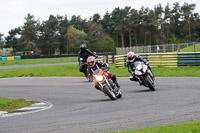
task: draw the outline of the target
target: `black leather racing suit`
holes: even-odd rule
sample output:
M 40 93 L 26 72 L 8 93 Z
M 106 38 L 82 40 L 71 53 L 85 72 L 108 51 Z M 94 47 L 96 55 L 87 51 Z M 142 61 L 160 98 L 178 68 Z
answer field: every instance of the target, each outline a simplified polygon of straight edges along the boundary
M 87 59 L 89 56 L 93 56 L 97 58 L 99 56 L 96 55 L 88 49 L 84 49 L 86 50 L 80 50 L 78 53 L 78 60 L 80 64 L 79 70 L 79 71 L 84 73 L 86 75 L 87 66 L 86 68 L 84 64 L 83 66 L 82 63 L 80 63 L 80 61 L 84 63 L 88 62 L 87 61 Z M 82 60 L 79 59 L 83 58 L 82 59 Z
M 97 66 L 103 70 L 107 69 L 106 70 L 106 71 L 109 75 L 111 79 L 116 85 L 119 90 L 120 86 L 118 82 L 117 81 L 116 75 L 115 75 L 108 71 L 109 69 L 109 67 L 107 63 L 104 63 L 100 61 L 96 61 L 94 66 L 93 67 L 89 67 L 88 65 L 88 69 L 89 71 L 91 76 L 93 76 L 93 74 L 92 69 L 94 72 L 97 68 L 98 69 L 96 65 L 99 65 Z M 95 84 L 95 88 L 98 89 L 99 89 L 98 86 L 98 84 Z
M 138 81 L 138 80 L 135 76 L 134 64 L 136 61 L 140 61 L 145 63 L 149 68 L 151 70 L 150 66 L 149 66 L 148 62 L 141 57 L 139 56 L 135 56 L 135 58 L 133 62 L 132 62 L 128 60 L 127 59 L 127 64 L 128 70 L 130 74 L 130 80 L 134 81 Z

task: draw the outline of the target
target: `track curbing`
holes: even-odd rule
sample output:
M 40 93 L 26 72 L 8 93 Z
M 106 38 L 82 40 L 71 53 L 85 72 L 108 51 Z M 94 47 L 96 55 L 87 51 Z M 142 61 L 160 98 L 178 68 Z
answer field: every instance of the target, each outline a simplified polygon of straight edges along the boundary
M 51 103 L 45 102 L 39 102 L 41 103 L 36 103 L 29 106 L 25 107 L 12 111 L 9 112 L 5 111 L 0 111 L 0 117 L 5 117 L 17 115 L 21 115 L 30 113 L 37 112 L 51 108 L 53 105 Z

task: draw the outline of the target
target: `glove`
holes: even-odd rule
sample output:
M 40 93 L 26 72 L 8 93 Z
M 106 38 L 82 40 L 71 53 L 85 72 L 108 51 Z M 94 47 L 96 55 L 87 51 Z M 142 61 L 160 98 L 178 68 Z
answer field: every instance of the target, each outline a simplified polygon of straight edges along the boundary
M 149 64 L 147 60 L 145 58 L 144 60 L 144 64 L 148 65 Z
M 110 71 L 107 69 L 108 68 L 104 69 L 104 72 Z
M 103 63 L 103 67 L 102 67 L 105 72 L 109 71 L 110 68 L 108 64 L 107 63 Z

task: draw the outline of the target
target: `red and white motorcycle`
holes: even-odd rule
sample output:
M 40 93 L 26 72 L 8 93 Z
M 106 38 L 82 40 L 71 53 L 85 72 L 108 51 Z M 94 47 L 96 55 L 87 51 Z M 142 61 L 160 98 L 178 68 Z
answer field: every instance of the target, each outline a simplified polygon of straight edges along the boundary
M 97 69 L 93 71 L 92 69 L 95 84 L 99 86 L 98 87 L 100 90 L 101 91 L 112 100 L 116 100 L 117 98 L 121 98 L 122 96 L 121 90 L 118 90 L 116 85 L 114 84 L 109 75 L 106 71 L 104 71 L 101 69 L 96 65 L 97 67 Z

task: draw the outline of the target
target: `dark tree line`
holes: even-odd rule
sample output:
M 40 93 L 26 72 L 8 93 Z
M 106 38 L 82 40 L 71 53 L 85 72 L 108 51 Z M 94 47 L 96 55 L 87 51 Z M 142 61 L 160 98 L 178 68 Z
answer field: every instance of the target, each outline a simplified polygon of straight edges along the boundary
M 83 19 L 79 16 L 72 16 L 70 20 L 65 16 L 56 16 L 50 15 L 48 20 L 41 22 L 34 17 L 34 15 L 28 14 L 22 27 L 18 27 L 9 31 L 9 35 L 5 39 L 5 47 L 12 47 L 14 51 L 33 51 L 39 54 L 54 54 L 57 50 L 60 54 L 75 53 L 79 50 L 79 45 L 85 42 L 90 49 L 99 52 L 108 52 L 115 51 L 115 47 L 125 47 L 143 45 L 154 45 L 176 43 L 183 43 L 195 41 L 200 41 L 200 18 L 199 14 L 194 12 L 196 5 L 185 3 L 181 5 L 177 2 L 173 4 L 172 9 L 171 9 L 168 4 L 164 7 L 160 4 L 156 5 L 153 9 L 143 7 L 139 10 L 133 9 L 130 7 L 120 8 L 116 8 L 111 12 L 106 12 L 102 18 L 98 13 L 93 15 L 89 20 Z M 2 40 L 1 42 L 1 48 L 2 46 Z M 2 37 L 1 33 L 0 37 Z

